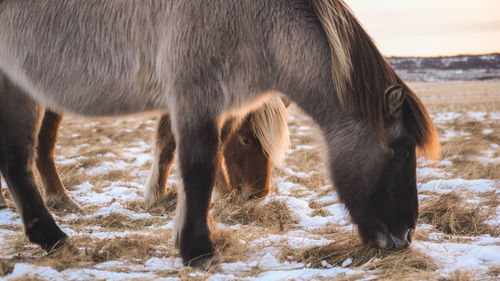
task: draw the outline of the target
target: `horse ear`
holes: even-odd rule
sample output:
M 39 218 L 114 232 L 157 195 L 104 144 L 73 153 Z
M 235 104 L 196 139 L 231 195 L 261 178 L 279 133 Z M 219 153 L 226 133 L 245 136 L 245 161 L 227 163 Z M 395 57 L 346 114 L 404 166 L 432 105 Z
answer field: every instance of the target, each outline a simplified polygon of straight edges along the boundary
M 403 104 L 405 99 L 405 92 L 403 87 L 398 85 L 394 85 L 390 87 L 385 91 L 384 96 L 384 110 L 388 117 L 396 117 L 399 111 L 399 110 Z

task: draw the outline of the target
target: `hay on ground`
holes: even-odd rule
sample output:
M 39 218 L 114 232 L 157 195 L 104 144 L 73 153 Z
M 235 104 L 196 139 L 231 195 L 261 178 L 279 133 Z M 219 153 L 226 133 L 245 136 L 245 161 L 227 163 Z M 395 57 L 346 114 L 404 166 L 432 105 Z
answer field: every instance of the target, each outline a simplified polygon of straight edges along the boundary
M 464 201 L 462 197 L 454 193 L 447 193 L 430 198 L 425 198 L 420 209 L 420 221 L 426 223 L 433 225 L 437 230 L 446 234 L 455 235 L 474 236 L 488 234 L 497 237 L 500 233 L 499 228 L 485 223 L 495 212 L 496 207 L 499 205 L 498 199 L 494 198 L 478 204 L 474 204 Z

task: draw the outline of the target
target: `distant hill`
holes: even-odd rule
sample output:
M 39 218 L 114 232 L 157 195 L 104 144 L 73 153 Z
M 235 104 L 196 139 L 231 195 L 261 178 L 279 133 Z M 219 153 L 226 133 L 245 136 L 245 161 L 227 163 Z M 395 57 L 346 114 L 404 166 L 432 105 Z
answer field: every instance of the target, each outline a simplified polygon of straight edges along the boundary
M 500 80 L 500 53 L 477 55 L 462 55 L 447 57 L 389 57 L 388 60 L 390 63 L 403 78 L 408 81 L 445 81 L 468 80 Z

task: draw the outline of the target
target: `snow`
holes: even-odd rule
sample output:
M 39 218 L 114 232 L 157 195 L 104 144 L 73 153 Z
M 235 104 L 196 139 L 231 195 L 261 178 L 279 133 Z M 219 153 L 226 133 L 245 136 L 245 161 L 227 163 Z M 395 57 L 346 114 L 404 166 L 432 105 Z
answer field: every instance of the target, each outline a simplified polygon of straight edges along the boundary
M 295 221 L 292 228 L 282 233 L 277 233 L 262 229 L 262 234 L 250 241 L 240 239 L 250 253 L 242 260 L 220 264 L 218 270 L 213 273 L 193 272 L 187 273 L 191 279 L 222 280 L 304 280 L 344 278 L 348 280 L 350 275 L 363 274 L 364 279 L 376 278 L 368 270 L 348 268 L 354 261 L 349 258 L 343 261 L 341 266 L 334 266 L 325 261 L 320 262 L 323 268 L 311 268 L 308 264 L 282 261 L 280 249 L 284 246 L 297 250 L 309 247 L 326 245 L 332 242 L 326 235 L 314 234 L 316 230 L 333 225 L 342 230 L 354 230 L 355 226 L 350 223 L 348 212 L 329 183 L 314 190 L 291 181 L 291 177 L 306 178 L 318 175 L 318 171 L 305 170 L 295 166 L 288 166 L 282 169 L 282 178 L 273 178 L 275 190 L 260 203 L 265 204 L 276 200 L 287 204 Z M 97 166 L 82 170 L 88 175 L 96 176 L 117 170 L 131 171 L 138 176 L 131 181 L 119 181 L 99 183 L 84 182 L 71 188 L 69 194 L 85 208 L 91 208 L 91 213 L 53 216 L 64 231 L 74 237 L 86 236 L 95 239 L 112 239 L 140 234 L 147 235 L 154 231 L 172 232 L 174 225 L 173 218 L 139 230 L 107 231 L 98 226 L 87 227 L 83 230 L 68 223 L 79 218 L 87 219 L 116 213 L 134 219 L 146 219 L 159 217 L 140 210 L 132 210 L 126 206 L 131 202 L 142 202 L 148 167 L 144 167 L 151 161 L 151 144 L 138 140 L 116 154 L 109 152 L 99 156 L 105 160 Z M 181 277 L 164 277 L 163 272 L 183 270 L 182 261 L 176 254 L 159 257 L 152 257 L 139 264 L 122 259 L 98 263 L 87 268 L 71 268 L 59 271 L 47 266 L 40 266 L 23 262 L 15 264 L 14 271 L 1 280 L 37 279 L 52 280 L 80 280 L 95 279 L 118 280 L 181 280 Z M 452 272 L 456 270 L 469 270 L 478 274 L 488 271 L 490 267 L 500 265 L 500 238 L 487 235 L 472 237 L 462 237 L 465 242 L 450 242 L 443 233 L 437 231 L 430 224 L 419 224 L 416 231 L 429 232 L 426 241 L 415 241 L 411 247 L 432 257 L 437 264 L 439 274 Z M 479 196 L 490 191 L 500 196 L 500 181 L 493 179 L 470 179 L 454 178 L 446 169 L 453 168 L 453 158 L 449 157 L 437 163 L 428 162 L 420 158 L 417 172 L 419 199 L 436 195 L 432 194 L 453 192 L 465 197 L 466 201 L 480 204 Z M 471 136 L 457 128 L 449 128 L 446 124 L 465 117 L 482 123 L 491 120 L 500 120 L 500 113 L 478 111 L 454 112 L 439 112 L 432 115 L 436 125 L 445 131 L 440 137 L 443 142 L 458 136 Z M 9 243 L 15 237 L 23 237 L 21 219 L 12 209 L 0 210 L 0 258 L 12 258 L 17 254 Z M 491 163 L 500 160 L 494 157 L 500 144 L 491 142 L 489 148 L 473 158 L 484 163 Z M 75 152 L 72 156 L 56 155 L 57 165 L 74 165 L 85 158 Z M 316 144 L 293 144 L 288 156 L 293 153 L 318 149 Z M 310 135 L 314 127 L 305 125 L 293 127 L 293 136 Z M 495 213 L 486 223 L 500 227 L 500 207 L 496 207 Z M 230 231 L 237 231 L 250 226 L 234 225 L 224 225 L 219 222 L 218 227 Z M 175 173 L 169 177 L 169 184 L 181 182 Z M 154 130 L 156 123 L 148 119 L 144 124 L 150 125 L 145 130 Z M 486 128 L 481 131 L 485 135 L 494 133 L 494 129 Z M 104 143 L 112 142 L 109 138 L 102 136 L 98 139 Z M 291 116 L 289 120 L 299 120 L 298 116 Z M 316 214 L 318 209 L 322 210 L 321 215 Z M 117 121 L 117 126 L 124 125 Z M 73 134 L 75 138 L 81 135 Z
M 457 243 L 422 242 L 416 241 L 412 247 L 429 255 L 435 259 L 445 271 L 449 271 L 462 270 L 466 269 L 476 271 L 487 271 L 490 265 L 500 265 L 500 246 L 492 244 L 484 245 Z M 500 239 L 496 239 L 496 243 L 500 243 Z
M 471 111 L 467 113 L 468 117 L 469 117 L 477 121 L 484 121 L 487 114 L 486 112 L 473 112 Z
M 343 277 L 346 275 L 352 275 L 361 273 L 363 271 L 344 268 L 335 267 L 328 269 L 317 269 L 311 268 L 290 270 L 284 271 L 269 271 L 262 274 L 254 278 L 250 278 L 247 280 L 309 280 L 313 280 L 317 278 L 328 278 Z
M 461 118 L 463 115 L 461 113 L 451 112 L 438 112 L 440 113 L 432 114 L 431 116 L 434 122 L 439 123 L 453 121 L 458 118 Z
M 418 184 L 418 189 L 420 193 L 425 191 L 430 192 L 442 193 L 455 192 L 459 190 L 466 190 L 470 192 L 482 193 L 486 192 L 495 191 L 500 188 L 500 183 L 497 181 L 485 179 L 467 180 L 456 178 L 457 179 L 441 180 L 432 180 L 426 183 L 422 184 Z

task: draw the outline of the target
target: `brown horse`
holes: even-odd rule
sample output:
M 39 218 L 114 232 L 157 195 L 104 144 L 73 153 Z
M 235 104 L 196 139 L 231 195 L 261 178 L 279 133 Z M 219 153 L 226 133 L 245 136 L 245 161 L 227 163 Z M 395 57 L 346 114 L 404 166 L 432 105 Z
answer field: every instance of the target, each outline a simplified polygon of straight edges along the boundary
M 28 238 L 48 251 L 63 244 L 67 237 L 56 224 L 46 208 L 34 182 L 32 170 L 37 132 L 42 115 L 41 104 L 57 112 L 71 112 L 88 116 L 113 116 L 145 112 L 169 113 L 177 146 L 183 187 L 179 190 L 174 241 L 186 264 L 202 266 L 215 252 L 209 227 L 209 211 L 211 196 L 220 159 L 221 138 L 226 135 L 223 125 L 230 118 L 238 119 L 265 103 L 272 96 L 284 95 L 310 115 L 321 130 L 328 149 L 330 175 L 341 200 L 349 211 L 363 241 L 384 248 L 405 248 L 410 244 L 418 213 L 418 201 L 416 185 L 416 150 L 430 158 L 439 156 L 439 145 L 435 128 L 425 108 L 417 96 L 392 69 L 345 3 L 340 0 L 286 0 L 222 1 L 200 0 L 86 1 L 56 0 L 34 1 L 2 0 L 0 4 L 0 70 L 27 93 L 8 93 L 0 96 L 0 169 L 15 199 Z
M 262 107 L 248 114 L 241 125 L 230 135 L 224 143 L 222 161 L 219 170 L 219 181 L 214 190 L 214 200 L 236 190 L 247 198 L 258 198 L 266 196 L 269 192 L 269 186 L 271 159 L 274 159 L 275 165 L 282 165 L 284 150 L 289 143 L 286 119 L 286 108 L 290 102 L 272 99 Z M 63 116 L 46 109 L 38 136 L 38 140 L 36 164 L 41 178 L 45 202 L 48 207 L 59 210 L 74 211 L 81 211 L 79 204 L 69 196 L 59 176 L 54 159 L 54 155 L 58 131 Z M 168 115 L 162 115 L 159 121 L 155 140 L 154 157 L 154 163 L 151 169 L 145 196 L 147 208 L 151 208 L 156 202 L 160 202 L 167 194 L 167 181 L 170 169 L 173 163 L 176 144 L 170 125 L 170 119 Z M 0 183 L 0 208 L 5 208 L 7 204 L 2 192 Z

